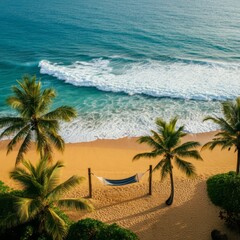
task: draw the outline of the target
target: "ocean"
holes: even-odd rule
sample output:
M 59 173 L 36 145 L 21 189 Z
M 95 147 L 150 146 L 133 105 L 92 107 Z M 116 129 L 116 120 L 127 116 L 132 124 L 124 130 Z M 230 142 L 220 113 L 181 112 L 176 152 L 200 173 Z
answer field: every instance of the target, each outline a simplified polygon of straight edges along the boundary
M 52 107 L 69 104 L 77 109 L 79 115 L 72 123 L 62 124 L 61 133 L 66 142 L 84 142 L 99 139 L 114 139 L 124 137 L 134 137 L 148 134 L 150 129 L 155 129 L 154 121 L 158 117 L 168 120 L 174 116 L 179 116 L 179 125 L 185 125 L 185 130 L 190 133 L 197 133 L 215 130 L 216 126 L 209 122 L 202 122 L 203 118 L 208 115 L 221 116 L 221 101 L 231 100 L 240 95 L 240 0 L 168 0 L 100 0 L 78 0 L 66 1 L 62 0 L 40 1 L 20 0 L 22 1 L 6 0 L 0 2 L 0 116 L 8 115 L 14 113 L 6 104 L 5 100 L 11 93 L 11 86 L 25 74 L 37 75 L 41 79 L 43 87 L 54 87 L 58 95 Z

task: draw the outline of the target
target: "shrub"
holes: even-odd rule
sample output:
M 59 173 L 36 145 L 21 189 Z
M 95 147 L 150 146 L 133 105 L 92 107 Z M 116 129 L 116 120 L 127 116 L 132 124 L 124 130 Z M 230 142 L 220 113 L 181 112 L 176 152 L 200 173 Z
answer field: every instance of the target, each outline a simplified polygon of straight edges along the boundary
M 240 175 L 236 175 L 236 173 L 234 172 L 228 172 L 230 173 L 220 174 L 210 177 L 207 181 L 207 189 L 208 195 L 210 199 L 215 205 L 219 206 L 225 210 L 231 212 L 240 213 Z
M 208 195 L 211 201 L 216 205 L 224 209 L 224 211 L 220 211 L 219 217 L 224 220 L 228 226 L 240 232 L 240 175 L 238 175 L 234 172 L 228 172 L 230 173 L 220 174 L 210 177 L 207 181 L 207 189 Z
M 240 234 L 240 213 L 236 213 L 227 211 L 220 211 L 219 215 L 220 219 L 224 220 L 228 227 L 229 227 L 234 230 L 238 231 Z
M 94 219 L 88 218 L 87 218 L 74 223 L 70 226 L 67 238 L 67 240 L 92 240 L 97 239 L 96 236 L 101 229 L 106 225 L 102 222 Z
M 103 230 L 99 232 L 97 240 L 104 240 L 108 239 L 115 240 L 137 240 L 138 238 L 136 234 L 131 231 L 127 229 L 125 229 L 119 226 L 115 223 L 111 225 L 107 225 L 102 229 Z
M 73 223 L 69 229 L 67 240 L 121 240 L 138 240 L 138 239 L 137 235 L 130 231 L 121 227 L 116 224 L 109 225 L 102 222 L 101 221 L 89 218 L 87 218 L 74 223 Z

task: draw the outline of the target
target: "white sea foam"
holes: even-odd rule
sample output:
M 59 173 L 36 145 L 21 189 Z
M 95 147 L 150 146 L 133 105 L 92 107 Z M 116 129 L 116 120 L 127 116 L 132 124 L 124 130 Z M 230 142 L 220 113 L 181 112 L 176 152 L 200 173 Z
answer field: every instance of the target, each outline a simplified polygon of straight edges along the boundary
M 209 101 L 211 102 L 185 100 L 185 101 L 173 99 L 161 99 L 155 98 L 151 99 L 140 96 L 131 96 L 133 97 L 123 96 L 118 99 L 112 97 L 111 94 L 100 106 L 98 100 L 89 98 L 86 103 L 88 107 L 88 111 L 84 111 L 78 108 L 79 115 L 73 122 L 61 124 L 61 134 L 66 142 L 86 142 L 98 139 L 116 139 L 124 137 L 136 137 L 150 133 L 150 129 L 155 129 L 155 120 L 158 116 L 168 121 L 172 117 L 176 115 L 179 117 L 178 126 L 185 125 L 185 131 L 191 133 L 208 132 L 206 131 L 216 130 L 216 126 L 208 122 L 201 122 L 206 115 L 220 115 L 220 103 L 217 101 Z M 2 115 L 10 115 L 7 112 Z M 98 105 L 98 109 L 94 107 Z
M 67 142 L 83 142 L 92 141 L 98 139 L 115 139 L 125 137 L 137 137 L 142 135 L 149 134 L 150 130 L 155 128 L 155 120 L 158 116 L 168 121 L 172 117 L 176 115 L 179 117 L 178 126 L 185 125 L 185 131 L 191 133 L 208 132 L 206 131 L 216 130 L 216 126 L 208 122 L 201 122 L 206 115 L 220 115 L 220 103 L 216 101 L 206 102 L 182 101 L 171 99 L 154 99 L 142 100 L 141 97 L 135 99 L 127 102 L 123 99 L 118 101 L 118 106 L 114 106 L 110 104 L 107 104 L 99 110 L 91 111 L 83 113 L 79 112 L 79 117 L 71 123 L 63 124 L 61 134 Z M 111 98 L 107 100 L 111 103 Z M 92 105 L 95 105 L 94 100 L 93 101 Z M 90 104 L 88 108 L 92 108 Z
M 185 125 L 186 132 L 195 133 L 216 130 L 216 126 L 211 123 L 201 121 L 207 115 L 216 115 L 220 116 L 220 105 L 219 101 L 208 101 L 211 100 L 222 100 L 234 98 L 240 94 L 240 66 L 236 64 L 232 65 L 217 63 L 200 64 L 192 63 L 163 63 L 155 61 L 150 61 L 147 63 L 137 63 L 116 68 L 116 64 L 106 60 L 98 59 L 90 62 L 77 62 L 68 66 L 49 62 L 44 60 L 39 63 L 40 70 L 42 74 L 48 74 L 73 85 L 78 86 L 88 86 L 95 87 L 103 91 L 124 92 L 135 96 L 122 95 L 118 97 L 114 95 L 107 95 L 107 99 L 96 99 L 87 95 L 83 104 L 88 107 L 84 110 L 79 107 L 79 116 L 74 122 L 62 125 L 61 133 L 66 142 L 81 142 L 92 141 L 98 139 L 114 139 L 124 137 L 133 137 L 148 134 L 150 129 L 154 129 L 156 116 L 167 120 L 176 115 L 179 117 L 179 125 Z M 157 98 L 146 98 L 140 94 L 155 96 Z
M 41 74 L 48 74 L 73 85 L 78 86 L 84 86 L 95 87 L 100 90 L 105 91 L 120 92 L 124 92 L 128 94 L 143 94 L 158 97 L 164 97 L 188 99 L 203 100 L 222 100 L 235 98 L 240 92 L 240 65 L 236 64 L 213 63 L 199 64 L 189 62 L 185 63 L 175 62 L 177 63 L 166 63 L 155 61 L 150 61 L 147 63 L 138 63 L 127 65 L 119 74 L 118 70 L 111 67 L 111 62 L 107 60 L 98 59 L 88 62 L 79 61 L 67 66 L 42 60 L 39 64 Z

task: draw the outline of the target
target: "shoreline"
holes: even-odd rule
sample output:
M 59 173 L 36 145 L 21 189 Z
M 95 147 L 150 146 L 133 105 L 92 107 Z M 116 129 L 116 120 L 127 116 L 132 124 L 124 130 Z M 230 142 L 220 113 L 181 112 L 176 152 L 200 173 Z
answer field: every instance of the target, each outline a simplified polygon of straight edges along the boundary
M 89 213 L 85 212 L 69 211 L 65 212 L 76 222 L 80 219 L 89 217 L 103 221 L 110 224 L 115 222 L 122 226 L 130 229 L 136 233 L 141 240 L 154 240 L 160 238 L 166 240 L 170 240 L 174 239 L 179 240 L 185 239 L 190 240 L 197 238 L 204 240 L 209 240 L 211 231 L 217 229 L 226 233 L 231 240 L 236 240 L 240 237 L 231 232 L 225 227 L 224 222 L 219 219 L 218 215 L 220 209 L 212 204 L 207 196 L 206 185 L 206 181 L 209 176 L 230 171 L 235 171 L 236 159 L 236 155 L 233 151 L 221 151 L 218 147 L 212 151 L 208 150 L 200 151 L 204 161 L 192 160 L 188 160 L 196 166 L 197 177 L 192 179 L 188 179 L 174 166 L 175 198 L 172 207 L 166 207 L 165 201 L 169 195 L 170 189 L 168 178 L 163 181 L 160 181 L 159 171 L 153 173 L 153 196 L 148 196 L 148 173 L 145 174 L 140 182 L 133 184 L 120 187 L 111 187 L 102 185 L 95 176 L 92 176 L 93 196 L 90 200 L 95 207 L 95 211 Z M 55 151 L 53 156 L 54 161 L 63 160 L 65 167 L 61 173 L 61 178 L 60 182 L 67 179 L 73 175 L 79 175 L 85 177 L 86 180 L 72 191 L 66 194 L 67 197 L 88 197 L 88 167 L 95 175 L 113 179 L 119 179 L 128 177 L 138 173 L 142 173 L 147 171 L 150 164 L 155 166 L 160 159 L 141 159 L 133 162 L 132 159 L 136 154 L 150 150 L 148 146 L 136 142 L 137 138 L 123 138 L 114 140 L 97 140 L 92 142 L 78 143 L 68 143 L 63 154 Z M 12 187 L 18 187 L 9 177 L 9 172 L 15 167 L 15 159 L 17 152 L 16 148 L 6 157 L 6 146 L 8 141 L 0 141 L 0 159 L 1 163 L 0 174 L 0 180 Z M 188 134 L 183 141 L 198 141 L 202 144 L 211 139 L 215 132 L 210 133 Z M 36 151 L 32 148 L 25 157 L 34 163 L 38 158 Z

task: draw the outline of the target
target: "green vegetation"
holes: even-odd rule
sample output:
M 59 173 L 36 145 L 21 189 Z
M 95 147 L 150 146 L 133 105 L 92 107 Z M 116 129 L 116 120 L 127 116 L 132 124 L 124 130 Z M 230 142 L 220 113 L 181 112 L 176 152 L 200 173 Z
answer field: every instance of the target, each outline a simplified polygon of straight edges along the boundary
M 238 175 L 234 172 L 228 172 L 230 173 L 220 174 L 210 177 L 207 181 L 207 189 L 208 195 L 210 199 L 213 203 L 214 204 L 224 209 L 224 211 L 220 211 L 220 218 L 225 220 L 228 225 L 240 231 L 240 177 L 239 173 Z
M 143 157 L 148 158 L 153 158 L 160 157 L 162 158 L 159 163 L 155 166 L 154 170 L 161 169 L 161 175 L 162 179 L 169 175 L 170 177 L 171 189 L 171 193 L 169 197 L 166 202 L 167 205 L 171 205 L 173 201 L 174 195 L 173 168 L 173 160 L 178 168 L 182 171 L 189 177 L 195 175 L 195 167 L 190 163 L 181 158 L 188 158 L 190 157 L 195 159 L 202 160 L 202 159 L 198 151 L 193 149 L 201 145 L 197 142 L 191 141 L 181 144 L 181 138 L 187 135 L 183 132 L 184 126 L 176 128 L 177 118 L 171 119 L 169 123 L 166 122 L 159 117 L 156 122 L 158 132 L 151 130 L 152 136 L 143 136 L 138 139 L 138 143 L 145 143 L 154 149 L 151 152 L 141 153 L 134 156 L 133 161 Z
M 97 238 L 97 236 L 101 230 L 105 225 L 104 223 L 98 220 L 87 218 L 74 223 L 70 226 L 67 238 L 67 240 L 85 240 L 89 239 L 93 240 Z
M 208 195 L 213 203 L 218 206 L 222 207 L 224 210 L 234 212 L 240 213 L 240 177 L 238 174 L 237 176 L 235 172 L 228 172 L 230 173 L 220 174 L 210 177 L 207 181 L 207 187 Z
M 1 181 L 0 182 L 0 194 L 5 193 L 7 193 L 12 190 L 11 188 L 6 185 Z
M 222 151 L 223 149 L 227 149 L 229 150 L 233 147 L 234 147 L 236 152 L 237 152 L 237 156 L 236 173 L 239 174 L 240 172 L 240 97 L 239 97 L 237 98 L 236 98 L 235 102 L 230 101 L 224 102 L 222 104 L 222 112 L 224 116 L 224 118 L 220 117 L 213 117 L 209 116 L 204 119 L 204 121 L 210 120 L 214 122 L 214 123 L 218 125 L 221 131 L 216 134 L 212 141 L 209 142 L 204 145 L 203 148 L 209 147 L 210 150 L 212 150 L 217 146 L 218 146 L 222 147 Z
M 79 221 L 75 223 L 73 223 L 69 229 L 69 234 L 68 232 L 67 240 L 110 240 L 138 240 L 138 239 L 137 235 L 130 231 L 121 227 L 116 224 L 113 224 L 109 225 L 97 220 L 88 218 Z
M 0 138 L 7 137 L 15 135 L 8 145 L 7 153 L 13 150 L 18 142 L 22 142 L 16 159 L 16 164 L 23 159 L 24 155 L 28 150 L 33 139 L 36 143 L 36 148 L 42 158 L 47 156 L 50 160 L 52 155 L 52 146 L 61 151 L 64 151 L 64 141 L 58 133 L 59 129 L 59 121 L 69 121 L 76 117 L 76 112 L 72 107 L 66 106 L 62 106 L 52 111 L 48 112 L 53 99 L 57 95 L 53 89 L 48 89 L 42 90 L 40 81 L 36 81 L 36 77 L 24 76 L 22 82 L 18 81 L 19 86 L 13 86 L 12 89 L 14 95 L 9 97 L 7 100 L 7 104 L 17 112 L 18 116 L 0 117 L 0 128 L 4 128 L 4 130 L 0 136 Z
M 23 190 L 21 191 L 15 191 L 3 194 L 0 197 L 0 208 L 1 212 L 0 219 L 0 226 L 1 230 L 10 229 L 21 224 L 27 227 L 29 222 L 34 231 L 36 236 L 45 236 L 55 240 L 62 240 L 66 236 L 69 223 L 68 219 L 58 208 L 73 208 L 77 210 L 91 210 L 92 206 L 84 199 L 62 199 L 61 196 L 68 191 L 80 183 L 84 179 L 81 177 L 73 176 L 66 181 L 58 185 L 59 175 L 59 171 L 64 165 L 60 162 L 53 164 L 49 164 L 47 158 L 45 158 L 40 160 L 35 167 L 28 161 L 22 161 L 24 168 L 20 167 L 16 167 L 10 174 L 10 177 L 20 184 Z
M 95 240 L 107 240 L 105 239 L 117 240 L 121 239 L 122 240 L 138 240 L 138 238 L 136 234 L 127 229 L 125 229 L 119 226 L 115 223 L 114 224 L 108 225 L 105 226 L 99 233 L 99 235 L 97 239 Z

